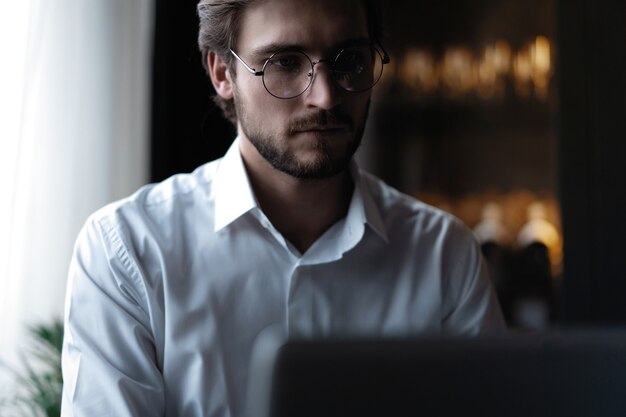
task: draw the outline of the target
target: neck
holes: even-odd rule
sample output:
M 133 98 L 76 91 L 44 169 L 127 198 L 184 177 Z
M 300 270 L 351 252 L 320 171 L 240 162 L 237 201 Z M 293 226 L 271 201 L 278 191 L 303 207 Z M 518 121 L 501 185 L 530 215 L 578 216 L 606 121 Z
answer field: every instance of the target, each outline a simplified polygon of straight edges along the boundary
M 255 151 L 247 148 L 254 146 L 246 141 L 242 141 L 241 147 L 242 155 L 253 190 L 262 210 L 278 231 L 303 254 L 326 230 L 346 215 L 352 195 L 353 183 L 349 172 L 345 171 L 333 177 L 316 180 L 304 180 L 296 178 L 275 169 Z

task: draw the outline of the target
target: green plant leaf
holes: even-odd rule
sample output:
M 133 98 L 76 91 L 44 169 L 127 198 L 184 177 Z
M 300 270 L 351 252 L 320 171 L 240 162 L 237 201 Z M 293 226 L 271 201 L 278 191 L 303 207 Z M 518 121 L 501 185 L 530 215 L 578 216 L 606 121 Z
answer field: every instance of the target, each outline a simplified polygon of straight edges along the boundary
M 59 319 L 49 324 L 39 324 L 29 329 L 33 344 L 21 357 L 23 372 L 18 372 L 0 361 L 0 368 L 6 369 L 14 378 L 17 383 L 16 393 L 11 400 L 0 396 L 0 409 L 3 413 L 0 417 L 21 416 L 33 417 L 37 416 L 60 417 L 63 381 L 61 367 L 61 356 L 63 337 L 63 324 Z M 13 414 L 8 415 L 4 414 L 9 408 Z

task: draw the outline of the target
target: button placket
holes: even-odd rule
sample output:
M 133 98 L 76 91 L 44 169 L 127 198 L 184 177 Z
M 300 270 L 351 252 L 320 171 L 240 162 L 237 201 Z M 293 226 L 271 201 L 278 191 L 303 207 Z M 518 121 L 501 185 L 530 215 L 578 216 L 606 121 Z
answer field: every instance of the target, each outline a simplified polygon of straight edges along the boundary
M 330 315 L 332 310 L 329 304 L 328 296 L 314 276 L 315 265 L 302 265 L 300 262 L 294 270 L 290 282 L 290 287 L 288 292 L 287 309 L 287 326 L 290 337 L 318 337 L 327 335 L 330 330 Z

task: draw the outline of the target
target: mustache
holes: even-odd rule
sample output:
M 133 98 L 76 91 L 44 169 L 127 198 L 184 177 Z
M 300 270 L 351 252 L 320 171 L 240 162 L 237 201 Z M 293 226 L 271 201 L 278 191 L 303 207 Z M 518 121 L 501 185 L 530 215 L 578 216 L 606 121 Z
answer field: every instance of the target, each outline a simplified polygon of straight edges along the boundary
M 289 132 L 293 134 L 294 132 L 309 130 L 321 127 L 334 126 L 340 126 L 353 131 L 354 123 L 351 117 L 346 114 L 335 111 L 321 111 L 301 118 L 295 119 L 290 123 Z

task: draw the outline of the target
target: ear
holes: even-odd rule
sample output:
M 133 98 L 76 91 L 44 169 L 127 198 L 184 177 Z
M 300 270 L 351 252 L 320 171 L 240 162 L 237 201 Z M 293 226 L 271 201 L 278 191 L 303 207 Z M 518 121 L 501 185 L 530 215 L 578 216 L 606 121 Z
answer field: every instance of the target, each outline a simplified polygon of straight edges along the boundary
M 209 70 L 209 74 L 213 85 L 217 93 L 223 98 L 227 100 L 233 98 L 233 83 L 229 72 L 227 63 L 217 54 L 211 50 L 207 57 L 207 63 Z

